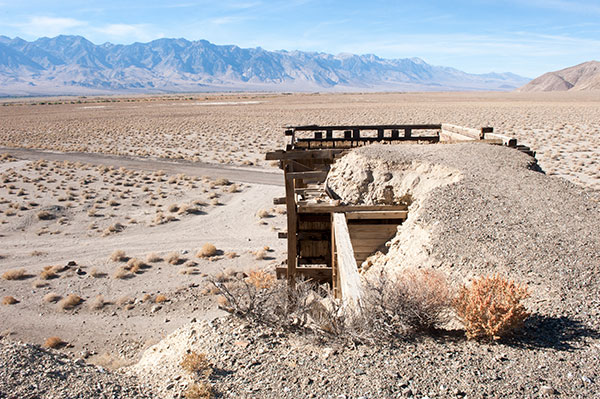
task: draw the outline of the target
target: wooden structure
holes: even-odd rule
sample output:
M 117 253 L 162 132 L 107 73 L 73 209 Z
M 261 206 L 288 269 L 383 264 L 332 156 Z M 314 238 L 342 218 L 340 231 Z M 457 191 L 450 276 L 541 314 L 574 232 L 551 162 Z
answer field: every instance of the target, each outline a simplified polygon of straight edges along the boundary
M 327 187 L 326 178 L 331 165 L 349 149 L 373 143 L 395 144 L 404 142 L 423 143 L 479 141 L 512 147 L 533 156 L 533 152 L 527 147 L 517 145 L 516 139 L 493 133 L 493 127 L 474 129 L 447 124 L 419 125 L 299 126 L 287 128 L 284 133 L 292 139 L 285 150 L 271 152 L 266 155 L 266 160 L 277 160 L 284 173 L 286 196 L 274 199 L 274 204 L 286 205 L 287 215 L 287 232 L 278 234 L 280 238 L 287 238 L 288 248 L 287 265 L 277 268 L 278 277 L 286 277 L 291 284 L 299 277 L 305 278 L 324 283 L 331 283 L 336 295 L 351 303 L 360 301 L 360 287 L 359 268 L 364 261 L 396 234 L 398 226 L 408 217 L 408 204 L 383 199 L 381 204 L 367 206 L 342 204 Z

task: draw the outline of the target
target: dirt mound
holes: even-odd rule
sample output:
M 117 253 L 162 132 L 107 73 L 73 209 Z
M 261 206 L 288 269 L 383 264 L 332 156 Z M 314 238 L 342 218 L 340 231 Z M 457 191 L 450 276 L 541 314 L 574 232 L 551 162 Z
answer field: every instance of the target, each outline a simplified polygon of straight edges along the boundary
M 357 150 L 339 160 L 328 175 L 328 185 L 346 203 L 367 204 L 376 202 L 383 187 L 392 186 L 395 200 L 408 195 L 412 198 L 408 218 L 399 228 L 396 236 L 391 240 L 387 254 L 379 252 L 365 262 L 372 262 L 374 270 L 382 268 L 431 267 L 442 269 L 460 282 L 477 275 L 498 272 L 529 284 L 534 294 L 537 310 L 554 314 L 577 314 L 587 320 L 591 312 L 598 315 L 598 306 L 588 299 L 600 295 L 600 244 L 597 239 L 600 232 L 600 213 L 597 204 L 591 201 L 582 190 L 562 179 L 549 177 L 539 172 L 534 159 L 513 149 L 482 144 L 368 146 Z

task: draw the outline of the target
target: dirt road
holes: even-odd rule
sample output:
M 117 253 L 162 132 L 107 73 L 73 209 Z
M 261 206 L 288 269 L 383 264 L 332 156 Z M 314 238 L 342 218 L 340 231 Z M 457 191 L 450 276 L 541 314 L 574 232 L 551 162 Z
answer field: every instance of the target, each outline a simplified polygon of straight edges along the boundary
M 35 149 L 0 147 L 0 153 L 9 153 L 16 157 L 32 160 L 43 159 L 57 161 L 69 161 L 111 166 L 150 171 L 161 170 L 168 174 L 176 174 L 181 173 L 192 176 L 208 176 L 212 178 L 225 178 L 231 181 L 278 186 L 283 186 L 283 175 L 275 169 L 271 171 L 255 167 L 243 167 L 193 162 L 185 160 L 146 158 L 140 158 L 93 153 L 48 151 Z

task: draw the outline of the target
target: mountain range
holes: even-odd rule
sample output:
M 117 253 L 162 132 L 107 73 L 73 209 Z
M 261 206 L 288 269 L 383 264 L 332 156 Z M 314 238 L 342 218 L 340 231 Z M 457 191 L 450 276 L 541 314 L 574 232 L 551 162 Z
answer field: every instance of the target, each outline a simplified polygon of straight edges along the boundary
M 517 91 L 526 92 L 557 91 L 581 91 L 600 90 L 600 62 L 596 61 L 589 61 L 584 63 L 557 71 L 545 73 L 522 87 Z
M 18 38 L 0 37 L 0 96 L 39 95 L 186 92 L 240 90 L 291 91 L 417 91 L 514 90 L 531 80 L 511 73 L 470 74 L 450 67 L 433 66 L 418 58 L 384 59 L 371 54 L 364 55 L 344 54 L 333 55 L 324 53 L 295 51 L 268 51 L 259 47 L 247 49 L 232 45 L 216 45 L 204 40 L 190 41 L 183 39 L 160 39 L 149 42 L 126 45 L 108 43 L 97 45 L 80 36 L 60 36 L 52 38 L 41 38 L 31 42 Z

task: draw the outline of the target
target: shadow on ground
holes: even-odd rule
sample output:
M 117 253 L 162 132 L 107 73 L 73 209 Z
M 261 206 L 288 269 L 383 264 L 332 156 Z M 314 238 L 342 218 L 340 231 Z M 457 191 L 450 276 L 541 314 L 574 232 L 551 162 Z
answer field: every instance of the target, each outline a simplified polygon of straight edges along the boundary
M 600 332 L 583 324 L 581 321 L 575 320 L 565 316 L 557 317 L 545 316 L 534 313 L 526 322 L 522 329 L 514 336 L 502 342 L 507 345 L 533 349 L 536 348 L 549 348 L 564 351 L 570 351 L 578 348 L 575 344 L 584 338 L 600 339 Z

